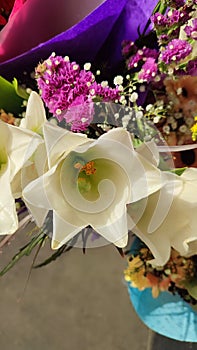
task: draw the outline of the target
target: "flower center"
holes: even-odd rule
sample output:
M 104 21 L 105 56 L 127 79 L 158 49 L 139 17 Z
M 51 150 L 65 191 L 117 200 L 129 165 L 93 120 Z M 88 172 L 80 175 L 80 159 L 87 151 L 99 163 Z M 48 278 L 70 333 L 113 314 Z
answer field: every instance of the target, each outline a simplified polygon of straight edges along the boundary
M 77 181 L 79 191 L 83 194 L 87 193 L 88 192 L 92 189 L 92 177 L 96 172 L 96 170 L 94 161 L 89 161 L 84 165 L 79 162 L 75 163 L 74 167 L 77 169 L 81 169 L 80 170 Z

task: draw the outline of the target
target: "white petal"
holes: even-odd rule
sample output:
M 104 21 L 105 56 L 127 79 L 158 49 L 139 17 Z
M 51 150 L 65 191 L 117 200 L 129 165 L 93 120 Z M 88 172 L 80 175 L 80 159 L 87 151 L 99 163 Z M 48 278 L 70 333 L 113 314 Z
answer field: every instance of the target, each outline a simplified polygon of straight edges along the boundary
M 26 114 L 24 119 L 22 119 L 20 126 L 21 127 L 31 130 L 35 132 L 40 132 L 41 129 L 44 123 L 46 122 L 46 118 L 44 106 L 42 101 L 40 97 L 36 92 L 32 91 L 28 100 L 26 111 Z
M 13 196 L 15 199 L 18 198 L 20 198 L 22 194 L 21 181 L 21 171 L 19 171 L 15 176 L 11 183 L 11 187 Z
M 117 142 L 124 145 L 132 150 L 134 149 L 130 133 L 124 129 L 122 128 L 115 128 L 117 129 L 113 129 L 102 135 L 98 140 L 99 143 L 106 139 L 107 140 L 109 140 Z
M 44 143 L 41 143 L 37 148 L 34 155 L 34 162 L 37 173 L 38 176 L 44 175 L 42 174 L 48 170 L 48 162 L 47 158 L 46 147 Z
M 43 142 L 42 138 L 38 135 L 29 131 L 15 126 L 9 125 L 5 123 L 0 121 L 0 145 L 6 134 L 7 135 L 6 148 L 8 156 L 10 160 L 10 177 L 11 175 L 10 182 L 13 178 L 31 156 L 34 152 L 39 144 Z
M 109 224 L 102 226 L 92 226 L 95 230 L 96 231 L 105 238 L 105 239 L 114 244 L 118 247 L 123 248 L 127 245 L 128 239 L 128 238 L 127 215 L 126 210 L 125 208 L 125 210 L 121 216 L 111 223 L 109 219 Z M 102 221 L 102 215 L 101 217 L 101 223 Z
M 136 224 L 136 227 L 132 228 L 133 232 L 150 248 L 155 258 L 152 264 L 162 266 L 169 260 L 171 247 L 175 249 L 183 256 L 188 256 L 197 254 L 197 234 L 196 230 L 197 224 L 197 218 L 196 214 L 197 208 L 197 200 L 196 202 L 197 189 L 196 182 L 193 187 L 191 181 L 187 182 L 181 177 L 177 176 L 177 180 L 174 193 L 170 189 L 171 187 L 169 183 L 161 190 L 149 196 L 148 201 L 141 211 L 141 216 L 136 218 L 139 220 L 136 222 L 135 211 L 132 207 L 132 205 L 128 206 L 128 213 Z M 182 180 L 182 185 L 179 184 Z M 191 200 L 192 197 L 196 199 Z
M 53 230 L 52 245 L 52 249 L 57 249 L 66 243 L 81 231 L 85 226 L 79 227 L 81 226 L 75 226 L 69 223 L 62 218 L 58 213 L 54 211 L 53 218 Z M 76 219 L 76 224 L 77 222 L 77 217 Z
M 146 142 L 140 145 L 140 146 L 135 149 L 137 153 L 138 153 L 155 166 L 157 167 L 159 163 L 159 153 L 156 145 L 154 141 L 149 141 L 151 142 Z
M 46 216 L 46 214 L 51 208 L 52 210 L 51 206 L 47 193 L 47 187 L 50 186 L 51 175 L 55 172 L 56 168 L 52 168 L 52 169 L 42 176 L 41 176 L 37 179 L 29 183 L 24 189 L 22 193 L 22 195 L 26 205 L 32 213 L 33 216 L 38 226 L 42 226 Z
M 35 206 L 31 204 L 26 202 L 26 204 L 29 210 L 32 215 L 32 217 L 35 221 L 37 226 L 40 227 L 42 227 L 44 225 L 45 221 L 46 218 L 49 210 L 41 207 Z
M 47 156 L 48 156 L 49 168 L 50 168 L 56 164 L 60 160 L 62 156 L 67 154 L 78 145 L 83 144 L 81 143 L 87 142 L 88 139 L 87 139 L 86 135 L 80 134 L 75 134 L 57 126 L 50 123 L 46 123 L 43 127 L 43 132 L 46 146 Z
M 18 220 L 16 212 L 15 202 L 11 191 L 11 188 L 9 180 L 9 176 L 10 168 L 8 163 L 7 167 L 4 173 L 1 169 L 0 176 L 0 186 L 1 190 L 0 203 L 0 235 L 8 234 L 12 234 L 13 233 L 17 230 L 18 226 Z

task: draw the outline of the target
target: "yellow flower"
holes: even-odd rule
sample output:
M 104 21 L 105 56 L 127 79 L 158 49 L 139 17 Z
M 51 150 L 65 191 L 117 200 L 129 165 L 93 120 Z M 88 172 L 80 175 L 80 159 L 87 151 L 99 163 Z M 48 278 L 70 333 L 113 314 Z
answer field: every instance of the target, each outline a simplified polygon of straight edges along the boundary
M 133 287 L 140 289 L 138 290 L 143 290 L 146 288 L 150 287 L 150 283 L 149 282 L 145 276 L 145 266 L 139 256 L 135 256 L 131 261 L 128 261 L 128 267 L 124 272 L 126 281 L 131 283 Z
M 191 127 L 192 135 L 192 140 L 195 141 L 197 140 L 197 122 Z M 197 121 L 197 116 L 193 119 L 196 121 Z

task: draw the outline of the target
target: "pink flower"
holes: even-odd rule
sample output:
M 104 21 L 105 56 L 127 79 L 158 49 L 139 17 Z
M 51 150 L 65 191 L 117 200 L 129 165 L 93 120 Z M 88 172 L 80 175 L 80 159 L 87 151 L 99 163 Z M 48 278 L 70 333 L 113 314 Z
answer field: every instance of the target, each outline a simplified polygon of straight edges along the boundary
M 68 124 L 71 124 L 71 131 L 76 132 L 80 132 L 86 130 L 89 125 L 93 119 L 94 109 L 93 102 L 88 100 L 82 95 L 76 98 L 70 106 L 65 114 L 61 114 Z
M 162 53 L 161 55 L 161 59 L 165 64 L 169 64 L 173 62 L 178 62 L 188 56 L 192 51 L 192 47 L 187 41 L 179 39 L 174 39 L 170 41 L 166 48 Z
M 195 18 L 194 20 L 193 18 L 192 24 L 191 26 L 187 25 L 189 26 L 186 26 L 184 30 L 187 36 L 192 38 L 196 40 L 197 40 L 197 18 Z
M 107 86 L 103 86 L 94 81 L 95 79 L 93 73 L 90 71 L 81 70 L 79 66 L 76 62 L 70 62 L 69 57 L 56 56 L 53 53 L 51 56 L 36 68 L 36 73 L 38 86 L 41 91 L 41 96 L 49 110 L 52 113 L 60 120 L 62 119 L 61 112 L 69 108 L 77 98 L 83 96 L 84 100 L 91 100 L 96 97 L 100 97 L 105 102 L 110 101 L 114 101 L 120 98 L 120 92 L 117 87 L 114 89 Z
M 81 70 L 79 66 L 76 62 L 70 62 L 69 59 L 70 58 L 66 59 L 60 56 L 51 55 L 48 59 L 38 66 L 36 70 L 38 87 L 42 90 L 41 96 L 44 101 L 50 112 L 57 116 L 63 111 L 67 109 L 74 101 L 78 96 L 82 95 L 86 97 L 86 99 L 89 94 L 89 92 L 94 81 L 94 75 L 89 71 Z
M 157 64 L 154 58 L 150 57 L 146 59 L 146 61 L 142 67 L 142 68 L 138 75 L 138 78 L 141 80 L 148 82 L 152 81 L 155 78 L 158 68 Z

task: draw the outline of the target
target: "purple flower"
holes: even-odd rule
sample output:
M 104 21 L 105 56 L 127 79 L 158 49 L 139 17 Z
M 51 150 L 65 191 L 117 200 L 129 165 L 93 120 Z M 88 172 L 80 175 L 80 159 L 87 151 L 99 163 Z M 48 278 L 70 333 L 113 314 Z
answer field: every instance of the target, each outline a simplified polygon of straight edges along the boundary
M 181 17 L 181 13 L 180 11 L 175 9 L 176 10 L 170 11 L 169 10 L 168 15 L 170 22 L 169 24 L 174 25 L 172 24 L 178 23 L 183 15 Z
M 122 43 L 122 55 L 127 57 L 129 55 L 136 51 L 137 51 L 137 50 L 136 46 L 135 46 L 133 41 L 129 40 L 124 40 Z
M 110 88 L 112 87 L 102 85 L 102 84 L 103 83 L 99 84 L 95 82 L 94 83 L 92 86 L 91 95 L 92 93 L 93 97 L 97 97 L 101 98 L 103 102 L 118 101 L 120 98 L 120 92 L 118 88 L 119 87 L 114 88 Z
M 187 74 L 193 76 L 197 76 L 197 59 L 195 60 L 193 60 L 189 61 L 188 65 L 187 66 Z
M 152 49 L 145 47 L 141 50 L 143 50 L 143 56 L 147 58 L 151 57 L 155 59 L 159 58 L 158 57 L 158 51 L 156 49 Z
M 146 61 L 142 67 L 142 68 L 138 75 L 138 78 L 141 80 L 148 82 L 152 81 L 155 78 L 158 68 L 157 64 L 154 58 L 149 57 Z
M 148 48 L 146 47 L 141 48 L 143 49 L 138 50 L 136 54 L 129 59 L 128 64 L 128 68 L 130 69 L 135 68 L 137 67 L 139 62 L 141 61 L 145 61 L 147 58 L 151 57 L 155 59 L 159 58 L 158 57 L 158 53 L 157 50 Z
M 162 60 L 165 64 L 169 64 L 173 62 L 178 62 L 188 56 L 192 51 L 192 47 L 187 41 L 179 39 L 172 39 L 174 40 L 170 41 L 166 48 L 161 54 L 161 62 Z
M 137 67 L 139 62 L 143 59 L 143 52 L 142 50 L 138 50 L 136 54 L 135 55 L 130 57 L 128 61 L 128 69 L 136 68 Z
M 177 28 L 170 32 L 170 34 L 162 34 L 158 36 L 158 42 L 160 46 L 165 46 L 172 40 L 177 38 L 178 36 L 179 38 L 180 28 L 179 26 L 178 28 Z
M 188 37 L 192 37 L 190 38 L 197 40 L 197 18 L 193 19 L 191 27 L 190 25 L 189 25 L 184 28 L 184 30 Z
M 94 109 L 93 102 L 88 100 L 82 95 L 76 98 L 65 113 L 62 113 L 61 118 L 62 119 L 60 120 L 65 119 L 68 124 L 71 124 L 71 131 L 76 132 L 80 132 L 86 130 L 89 125 L 93 119 Z
M 86 97 L 86 99 L 100 97 L 105 101 L 112 101 L 119 100 L 120 94 L 118 87 L 112 88 L 107 85 L 95 82 L 95 78 L 92 72 L 83 70 L 80 69 L 79 65 L 75 62 L 70 62 L 68 57 L 64 57 L 52 55 L 49 58 L 37 67 L 36 72 L 38 86 L 41 91 L 41 95 L 50 112 L 58 116 L 61 112 L 69 107 L 74 102 L 77 97 L 82 96 Z
M 50 112 L 57 116 L 61 114 L 61 112 L 69 107 L 77 97 L 81 95 L 88 96 L 90 88 L 94 81 L 94 76 L 90 71 L 80 70 L 79 65 L 74 62 L 70 62 L 68 58 L 64 58 L 60 56 L 51 55 L 46 61 L 38 66 L 36 70 L 37 81 L 39 89 L 41 89 L 41 96 L 44 101 Z
M 168 25 L 168 18 L 162 14 L 158 12 L 156 13 L 152 16 L 151 17 L 151 21 L 156 27 L 159 26 L 163 26 L 161 27 Z
M 51 56 L 36 68 L 36 77 L 38 86 L 41 91 L 41 96 L 49 110 L 59 121 L 65 120 L 71 124 L 71 131 L 82 131 L 86 129 L 90 122 L 92 117 L 90 102 L 97 98 L 98 98 L 105 102 L 108 101 L 115 101 L 120 99 L 120 92 L 117 86 L 113 89 L 106 85 L 99 84 L 95 82 L 95 78 L 92 72 L 80 69 L 79 65 L 75 62 L 70 62 L 68 57 L 55 56 L 53 53 Z
M 153 23 L 157 30 L 164 30 L 168 29 L 169 26 L 177 25 L 180 26 L 184 24 L 190 17 L 191 13 L 187 9 L 179 10 L 175 9 L 173 10 L 169 10 L 166 16 L 160 13 L 158 13 L 154 14 L 151 18 L 152 23 Z

